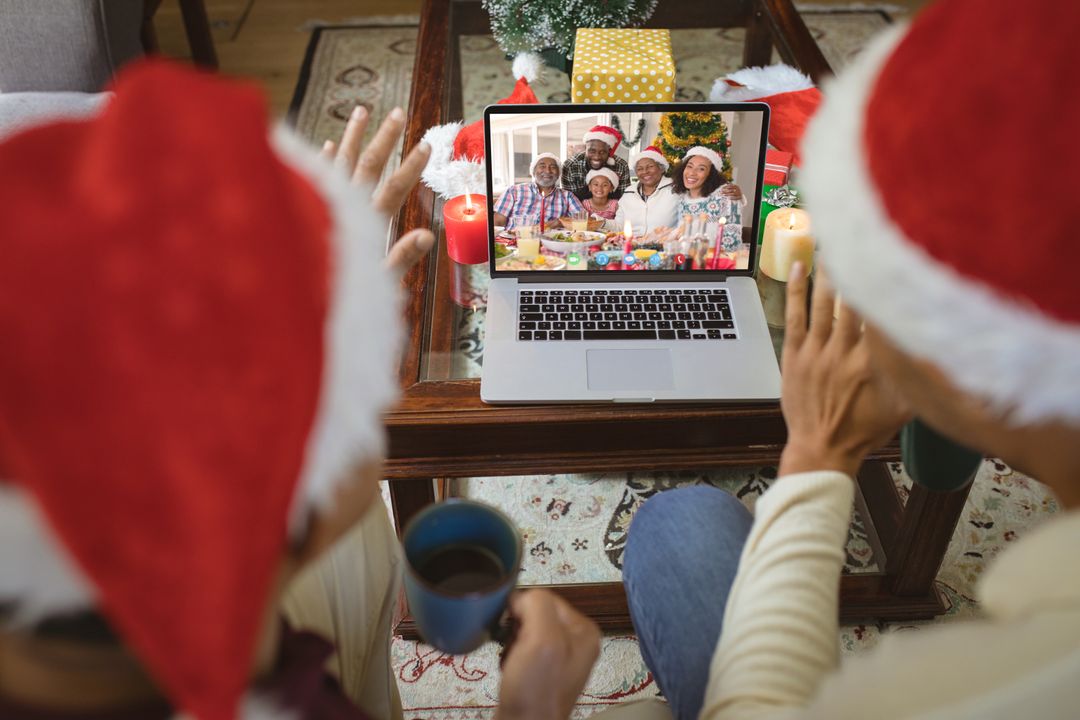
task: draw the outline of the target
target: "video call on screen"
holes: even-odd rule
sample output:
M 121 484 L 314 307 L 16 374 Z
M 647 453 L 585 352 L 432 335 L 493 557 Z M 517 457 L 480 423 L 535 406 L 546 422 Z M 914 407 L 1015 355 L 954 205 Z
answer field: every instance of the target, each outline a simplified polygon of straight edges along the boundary
M 764 115 L 759 111 L 683 112 L 607 112 L 492 114 L 490 120 L 491 207 L 493 211 L 495 243 L 493 251 L 496 271 L 658 271 L 743 270 L 748 267 L 762 130 Z M 695 151 L 680 160 L 694 142 L 707 151 Z M 622 138 L 610 132 L 621 128 Z

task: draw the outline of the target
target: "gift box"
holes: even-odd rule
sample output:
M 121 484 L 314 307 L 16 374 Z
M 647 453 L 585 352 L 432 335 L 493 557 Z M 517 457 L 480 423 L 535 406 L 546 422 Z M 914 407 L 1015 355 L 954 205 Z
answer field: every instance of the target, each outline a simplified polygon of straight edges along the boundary
M 793 160 L 793 153 L 770 149 L 766 151 L 766 158 L 763 184 L 770 186 L 781 186 L 786 184 Z
M 579 28 L 576 35 L 571 83 L 571 98 L 574 103 L 611 103 L 672 101 L 675 93 L 675 65 L 672 58 L 670 32 L 662 29 L 601 29 Z

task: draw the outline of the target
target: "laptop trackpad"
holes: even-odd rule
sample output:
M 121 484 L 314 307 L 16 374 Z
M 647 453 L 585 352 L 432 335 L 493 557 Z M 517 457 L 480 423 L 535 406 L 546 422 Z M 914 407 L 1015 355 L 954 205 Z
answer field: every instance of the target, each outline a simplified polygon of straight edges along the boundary
M 594 391 L 649 391 L 674 389 L 673 369 L 669 349 L 609 350 L 587 350 L 587 367 L 588 389 Z

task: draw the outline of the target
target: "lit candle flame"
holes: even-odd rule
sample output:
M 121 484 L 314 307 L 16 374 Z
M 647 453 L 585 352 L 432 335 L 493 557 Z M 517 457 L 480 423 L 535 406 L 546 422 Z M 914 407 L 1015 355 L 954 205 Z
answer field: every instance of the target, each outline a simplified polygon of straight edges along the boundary
M 793 230 L 795 228 L 796 222 L 796 217 L 793 213 L 789 215 L 789 229 Z
M 633 231 L 632 224 L 628 219 L 624 226 L 624 237 L 629 240 L 633 238 Z
M 726 224 L 727 222 L 727 218 L 723 216 L 722 215 L 719 219 L 719 224 L 722 226 Z
M 466 205 L 465 212 L 468 214 L 472 214 L 474 211 L 473 204 L 470 193 L 467 190 L 465 193 L 466 201 Z

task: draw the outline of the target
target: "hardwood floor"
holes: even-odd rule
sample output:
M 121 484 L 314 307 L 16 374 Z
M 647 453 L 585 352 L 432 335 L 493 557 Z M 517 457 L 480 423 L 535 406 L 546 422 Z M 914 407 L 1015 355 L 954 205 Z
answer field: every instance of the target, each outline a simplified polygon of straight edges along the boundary
M 221 71 L 261 82 L 267 91 L 272 113 L 283 116 L 290 102 L 310 36 L 310 27 L 304 24 L 314 21 L 341 23 L 353 18 L 382 15 L 418 14 L 422 0 L 205 0 L 210 20 Z M 154 20 L 161 50 L 167 57 L 190 58 L 177 0 L 165 0 Z
M 282 115 L 287 110 L 309 39 L 311 21 L 342 23 L 349 19 L 383 15 L 418 14 L 422 0 L 205 0 L 222 72 L 254 79 L 262 83 L 268 94 L 271 110 L 276 115 Z M 165 0 L 154 20 L 162 52 L 170 57 L 185 58 L 190 56 L 177 0 Z M 926 5 L 926 0 L 889 0 L 893 4 L 914 10 Z M 850 0 L 815 0 L 814 5 L 851 5 Z M 664 3 L 678 0 L 664 0 L 656 11 L 662 14 Z

